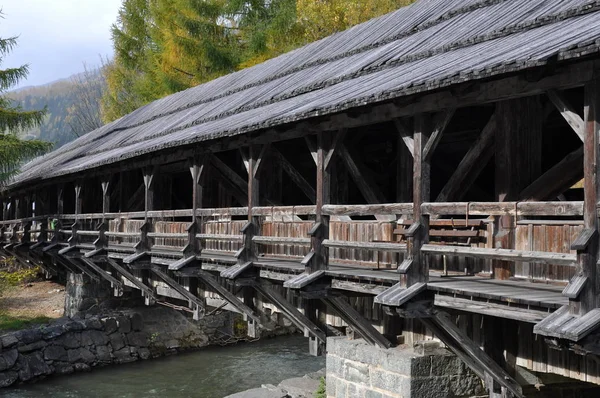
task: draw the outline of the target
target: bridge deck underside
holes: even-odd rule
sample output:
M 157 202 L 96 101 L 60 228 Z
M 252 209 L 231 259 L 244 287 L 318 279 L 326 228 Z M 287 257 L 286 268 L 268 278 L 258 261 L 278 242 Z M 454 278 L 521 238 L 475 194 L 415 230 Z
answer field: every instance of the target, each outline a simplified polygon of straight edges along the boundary
M 561 294 L 565 286 L 531 282 L 524 280 L 498 280 L 483 276 L 458 276 L 444 277 L 438 272 L 431 272 L 428 289 L 444 296 L 451 296 L 480 302 L 485 301 L 539 311 L 553 311 L 568 303 L 568 298 Z M 361 266 L 330 264 L 325 274 L 332 277 L 332 287 L 341 290 L 354 290 L 361 293 L 378 294 L 399 282 L 399 275 L 395 269 L 369 269 Z M 254 263 L 261 269 L 261 276 L 267 279 L 285 281 L 303 272 L 305 268 L 299 262 L 287 259 L 267 258 L 261 258 Z M 225 269 L 236 261 L 233 257 L 221 254 L 211 253 L 202 253 L 203 267 L 216 271 Z

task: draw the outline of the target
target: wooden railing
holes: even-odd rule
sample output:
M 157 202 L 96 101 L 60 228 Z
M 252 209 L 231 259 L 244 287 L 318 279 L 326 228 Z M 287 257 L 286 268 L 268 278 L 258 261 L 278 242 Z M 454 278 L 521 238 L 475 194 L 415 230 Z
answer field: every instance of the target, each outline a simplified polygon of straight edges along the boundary
M 574 273 L 575 253 L 570 246 L 582 230 L 583 202 L 512 202 L 502 203 L 474 202 L 470 203 L 424 203 L 421 207 L 423 215 L 429 218 L 428 242 L 419 249 L 428 255 L 430 268 L 453 272 L 463 272 L 466 267 L 470 273 L 491 272 L 490 261 L 498 260 L 514 262 L 514 275 L 518 277 L 556 281 L 568 281 Z M 133 253 L 138 242 L 147 239 L 154 251 L 169 250 L 180 253 L 189 243 L 189 226 L 195 217 L 192 209 L 148 212 L 50 215 L 0 221 L 1 237 L 4 244 L 21 242 L 29 238 L 33 243 L 46 233 L 48 239 L 64 245 L 75 240 L 78 245 L 91 248 L 103 234 L 111 250 Z M 328 237 L 321 243 L 328 249 L 330 263 L 353 264 L 381 268 L 396 268 L 407 256 L 407 247 L 410 243 L 409 231 L 414 224 L 411 219 L 413 204 L 381 204 L 377 205 L 326 205 L 321 209 L 329 224 Z M 315 222 L 316 206 L 296 206 L 292 207 L 258 207 L 252 209 L 252 215 L 260 226 L 251 239 L 260 257 L 301 259 L 309 255 L 313 243 L 309 233 Z M 198 240 L 203 251 L 233 254 L 245 244 L 242 229 L 247 222 L 248 208 L 224 208 L 220 209 L 198 209 L 195 214 L 201 226 L 192 239 Z M 510 248 L 496 249 L 493 242 L 495 222 L 504 215 L 514 218 L 515 245 Z

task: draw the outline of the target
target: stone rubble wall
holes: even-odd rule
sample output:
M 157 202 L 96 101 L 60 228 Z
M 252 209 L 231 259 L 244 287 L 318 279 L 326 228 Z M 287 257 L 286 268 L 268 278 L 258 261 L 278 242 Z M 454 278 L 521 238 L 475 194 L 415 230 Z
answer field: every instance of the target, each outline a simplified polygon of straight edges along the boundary
M 474 374 L 455 356 L 446 350 L 438 348 L 433 355 L 419 355 L 411 348 L 382 349 L 368 344 L 361 340 L 350 340 L 345 337 L 332 337 L 327 339 L 326 377 L 328 398 L 418 398 L 469 397 L 485 394 L 481 380 Z
M 45 326 L 10 333 L 0 336 L 0 387 L 6 387 L 18 383 L 33 381 L 53 374 L 60 375 L 89 370 L 96 366 L 125 363 L 173 354 L 181 350 L 199 348 L 210 345 L 222 336 L 233 333 L 233 326 L 236 315 L 228 312 L 209 316 L 196 322 L 169 308 L 156 307 L 131 310 L 108 316 L 88 316 L 83 319 L 75 319 L 63 318 Z

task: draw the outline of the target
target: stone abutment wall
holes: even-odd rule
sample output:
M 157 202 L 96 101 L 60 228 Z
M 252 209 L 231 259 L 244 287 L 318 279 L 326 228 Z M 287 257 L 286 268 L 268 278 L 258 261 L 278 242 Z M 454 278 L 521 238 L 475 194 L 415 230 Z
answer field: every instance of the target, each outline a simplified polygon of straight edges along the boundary
M 0 336 L 0 387 L 6 387 L 18 383 L 33 381 L 55 374 L 60 375 L 89 370 L 93 367 L 125 363 L 168 355 L 179 351 L 199 348 L 220 342 L 223 336 L 231 336 L 237 315 L 227 312 L 206 317 L 199 321 L 192 321 L 182 314 L 169 308 L 152 307 L 126 311 L 107 316 L 88 315 L 85 319 L 74 319 L 64 318 L 46 326 L 14 332 Z
M 427 355 L 418 354 L 413 348 L 382 349 L 368 344 L 361 340 L 350 340 L 345 337 L 333 337 L 327 339 L 327 358 L 326 373 L 328 398 L 377 398 L 470 397 L 485 394 L 481 380 L 473 373 L 455 356 L 446 350 L 440 348 Z

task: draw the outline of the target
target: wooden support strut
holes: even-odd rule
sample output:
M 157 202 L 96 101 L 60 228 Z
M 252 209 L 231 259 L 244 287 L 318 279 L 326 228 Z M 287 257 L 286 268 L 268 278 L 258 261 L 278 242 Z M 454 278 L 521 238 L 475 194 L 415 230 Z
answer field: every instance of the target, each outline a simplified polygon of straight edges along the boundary
M 126 279 L 130 281 L 134 285 L 141 291 L 145 298 L 146 305 L 153 304 L 156 300 L 156 296 L 153 288 L 147 286 L 127 270 L 113 260 L 107 257 L 104 257 L 104 260 Z
M 597 207 L 600 196 L 600 184 L 598 180 L 600 176 L 600 84 L 600 80 L 595 80 L 585 85 L 584 112 L 584 128 L 585 133 L 584 146 L 584 228 L 589 230 L 598 231 L 598 214 Z M 598 259 L 599 241 L 598 234 L 594 233 L 587 241 L 585 250 L 578 252 L 578 265 L 583 276 L 587 277 L 592 283 L 587 283 L 583 288 L 580 295 L 580 307 L 579 311 L 582 315 L 599 307 L 598 267 L 597 263 Z M 576 302 L 571 302 L 571 309 L 575 314 L 578 310 Z
M 151 271 L 161 279 L 168 285 L 189 301 L 190 310 L 191 309 L 194 311 L 193 316 L 194 320 L 198 320 L 203 318 L 205 311 L 205 305 L 203 301 L 193 294 L 164 272 L 157 266 L 152 266 Z
M 499 365 L 482 350 L 450 321 L 444 313 L 436 312 L 432 318 L 421 318 L 420 320 L 472 370 L 482 379 L 486 381 L 486 388 L 491 389 L 492 387 L 489 380 L 493 380 L 516 397 L 520 398 L 524 397 L 521 386 Z

